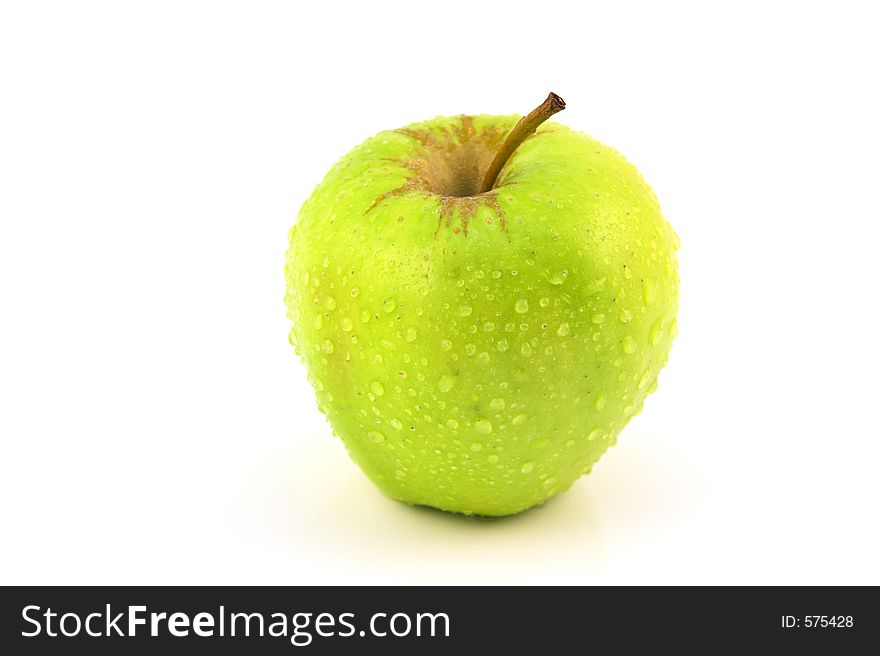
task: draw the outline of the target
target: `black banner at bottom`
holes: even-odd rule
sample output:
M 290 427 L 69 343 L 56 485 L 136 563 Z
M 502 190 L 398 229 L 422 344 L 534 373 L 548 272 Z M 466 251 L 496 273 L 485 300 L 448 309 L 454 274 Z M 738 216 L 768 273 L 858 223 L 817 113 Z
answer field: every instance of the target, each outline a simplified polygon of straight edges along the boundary
M 490 649 L 494 652 L 543 653 L 553 649 L 583 651 L 605 646 L 628 653 L 649 648 L 706 653 L 727 649 L 791 650 L 847 654 L 878 648 L 880 609 L 876 587 L 487 587 L 473 588 L 445 587 L 8 587 L 0 590 L 0 654 L 88 653 L 93 654 L 148 653 L 295 653 L 301 651 L 319 654 L 367 652 L 437 654 L 457 649 Z

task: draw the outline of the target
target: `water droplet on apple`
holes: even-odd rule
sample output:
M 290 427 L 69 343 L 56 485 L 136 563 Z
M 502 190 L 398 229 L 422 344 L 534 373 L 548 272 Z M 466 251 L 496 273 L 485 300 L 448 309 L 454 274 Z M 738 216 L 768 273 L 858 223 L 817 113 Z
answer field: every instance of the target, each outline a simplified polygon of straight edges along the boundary
M 605 322 L 606 318 L 605 314 L 601 313 L 598 313 L 593 315 L 591 320 L 593 324 L 601 324 Z
M 528 301 L 525 299 L 520 299 L 516 301 L 514 308 L 517 313 L 523 314 L 527 312 L 529 308 L 528 305 Z
M 313 325 L 315 329 L 320 330 L 323 326 L 323 319 L 322 315 L 317 315 L 313 321 Z
M 321 349 L 324 353 L 328 354 L 332 354 L 335 350 L 333 342 L 329 339 L 325 339 L 322 343 Z
M 441 348 L 441 350 L 445 352 L 451 350 L 453 345 L 451 341 L 447 339 L 443 339 L 440 344 Z
M 438 381 L 438 387 L 441 392 L 448 392 L 454 386 L 456 381 L 456 377 L 450 374 L 443 374 Z
M 588 435 L 587 440 L 591 442 L 596 440 L 600 438 L 602 434 L 602 430 L 598 428 L 594 428 Z
M 370 385 L 371 392 L 377 396 L 384 396 L 384 387 L 381 382 L 377 381 L 373 381 Z
M 498 456 L 494 454 L 490 454 L 487 459 L 490 464 L 496 464 L 498 461 Z
M 453 419 L 449 419 L 448 421 L 447 419 L 446 425 L 449 429 L 454 430 L 458 428 L 459 424 L 457 420 Z
M 621 343 L 622 348 L 623 352 L 627 354 L 631 354 L 635 353 L 638 349 L 638 345 L 632 337 L 627 335 L 623 339 Z
M 491 275 L 493 279 L 499 279 L 502 275 L 502 271 L 501 269 L 497 269 L 493 271 Z
M 568 335 L 570 331 L 570 327 L 567 322 L 563 322 L 559 327 L 556 333 L 560 336 L 564 336 Z
M 473 344 L 466 344 L 465 347 L 465 352 L 467 356 L 472 357 L 476 352 L 476 346 Z
M 337 305 L 335 298 L 331 296 L 327 296 L 325 299 L 324 304 L 327 310 L 334 310 Z
M 385 435 L 378 431 L 370 431 L 366 434 L 369 440 L 375 443 L 381 443 L 385 441 Z
M 638 383 L 638 389 L 642 389 L 646 387 L 650 381 L 651 371 L 648 367 L 643 373 Z
M 499 352 L 505 352 L 508 350 L 509 346 L 508 342 L 506 339 L 502 339 L 497 342 L 496 347 Z
M 385 313 L 389 313 L 394 311 L 397 306 L 397 300 L 393 297 L 389 297 L 382 303 L 382 308 Z
M 488 364 L 490 360 L 489 354 L 486 352 L 482 352 L 477 355 L 478 361 L 482 364 Z
M 343 317 L 340 321 L 340 327 L 342 331 L 346 332 L 350 332 L 353 328 L 353 324 L 352 320 L 348 317 Z
M 513 418 L 512 423 L 513 425 L 518 426 L 523 425 L 527 419 L 527 415 L 523 414 L 518 414 Z
M 535 463 L 532 461 L 528 461 L 521 466 L 520 471 L 524 474 L 529 474 L 533 472 L 535 468 Z
M 414 342 L 417 338 L 417 331 L 415 327 L 409 327 L 406 331 L 405 338 L 406 342 L 410 343 Z
M 620 322 L 625 324 L 630 322 L 632 319 L 632 314 L 630 310 L 623 308 L 619 314 L 619 318 Z
M 478 442 L 475 442 L 470 445 L 470 450 L 473 452 L 477 452 L 481 451 L 483 447 L 482 443 Z
M 652 346 L 657 346 L 661 340 L 663 335 L 662 322 L 662 317 L 656 320 L 652 326 L 649 336 Z
M 557 272 L 550 277 L 550 281 L 552 285 L 558 286 L 564 283 L 568 276 L 568 270 L 563 269 Z
M 367 310 L 366 309 L 361 311 L 360 318 L 361 322 L 365 324 L 369 322 L 371 317 L 371 313 Z
M 596 410 L 600 411 L 604 409 L 607 403 L 607 398 L 604 393 L 600 393 L 597 397 L 595 402 L 595 406 Z
M 392 418 L 389 423 L 395 429 L 399 431 L 402 430 L 403 426 L 401 422 L 397 419 L 396 418 Z
M 458 309 L 459 316 L 466 317 L 471 315 L 473 310 L 472 306 L 466 305 L 461 305 Z
M 530 357 L 532 353 L 531 347 L 530 346 L 527 342 L 523 342 L 521 345 L 520 350 L 523 356 L 528 357 Z
M 493 410 L 498 411 L 504 410 L 506 406 L 504 399 L 500 398 L 495 398 L 490 401 L 490 406 Z
M 539 301 L 539 305 L 542 307 L 548 307 L 550 303 L 550 299 L 547 297 L 542 297 Z
M 484 434 L 490 434 L 493 430 L 493 426 L 490 420 L 485 418 L 477 420 L 474 424 L 474 428 L 477 433 Z

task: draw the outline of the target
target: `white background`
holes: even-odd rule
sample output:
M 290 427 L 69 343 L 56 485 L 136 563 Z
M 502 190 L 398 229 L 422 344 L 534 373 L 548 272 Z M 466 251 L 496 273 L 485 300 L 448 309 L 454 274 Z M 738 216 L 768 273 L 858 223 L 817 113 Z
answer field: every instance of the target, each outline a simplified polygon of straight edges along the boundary
M 3 3 L 0 17 L 0 583 L 290 583 L 796 583 L 880 584 L 878 358 L 880 195 L 877 17 L 866 3 L 651 3 L 443 2 L 384 3 L 283 2 Z M 287 232 L 302 201 L 335 160 L 372 133 L 442 114 L 527 112 L 552 89 L 569 101 L 559 120 L 616 147 L 643 170 L 682 240 L 680 333 L 657 392 L 593 472 L 549 505 L 513 518 L 482 522 L 395 504 L 371 486 L 332 437 L 287 338 L 282 271 Z

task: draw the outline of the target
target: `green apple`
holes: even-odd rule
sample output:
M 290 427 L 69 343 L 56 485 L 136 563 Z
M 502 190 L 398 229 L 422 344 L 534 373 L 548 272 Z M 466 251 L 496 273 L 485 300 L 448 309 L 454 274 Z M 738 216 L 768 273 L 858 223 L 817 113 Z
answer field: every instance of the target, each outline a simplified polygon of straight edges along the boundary
M 291 231 L 286 270 L 288 313 L 294 327 L 289 335 L 317 393 L 318 404 L 354 460 L 380 489 L 396 500 L 468 514 L 499 516 L 520 512 L 565 491 L 601 457 L 654 389 L 675 335 L 678 298 L 677 239 L 648 184 L 623 156 L 587 135 L 545 120 L 565 105 L 553 94 L 528 117 L 486 115 L 441 117 L 378 134 L 357 147 L 334 166 L 304 204 Z

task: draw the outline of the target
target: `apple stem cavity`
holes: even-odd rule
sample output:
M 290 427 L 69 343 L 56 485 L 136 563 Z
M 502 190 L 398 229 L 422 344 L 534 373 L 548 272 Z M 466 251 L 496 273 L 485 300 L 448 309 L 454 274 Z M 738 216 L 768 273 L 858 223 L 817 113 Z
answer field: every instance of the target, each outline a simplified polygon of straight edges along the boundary
M 485 193 L 492 190 L 501 171 L 516 149 L 521 145 L 523 141 L 535 132 L 538 127 L 553 115 L 565 109 L 565 101 L 555 93 L 551 92 L 543 103 L 527 115 L 520 119 L 505 139 L 486 172 L 481 185 L 480 193 Z

